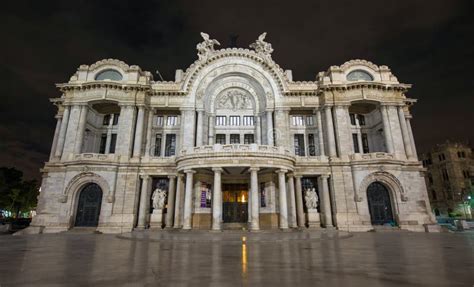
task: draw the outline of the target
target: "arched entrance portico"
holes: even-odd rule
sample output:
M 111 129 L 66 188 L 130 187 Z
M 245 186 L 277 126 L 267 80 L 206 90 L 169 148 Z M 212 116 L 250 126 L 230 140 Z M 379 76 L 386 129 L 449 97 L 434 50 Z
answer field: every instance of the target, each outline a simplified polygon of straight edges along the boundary
M 75 222 L 75 226 L 84 227 L 94 227 L 98 226 L 100 212 L 102 200 L 102 190 L 98 184 L 94 183 L 89 183 L 83 187 L 80 193 L 77 206 L 76 218 Z
M 372 225 L 377 225 L 392 224 L 395 222 L 393 214 L 392 206 L 389 191 L 385 185 L 377 181 L 370 183 L 367 189 L 367 196 Z

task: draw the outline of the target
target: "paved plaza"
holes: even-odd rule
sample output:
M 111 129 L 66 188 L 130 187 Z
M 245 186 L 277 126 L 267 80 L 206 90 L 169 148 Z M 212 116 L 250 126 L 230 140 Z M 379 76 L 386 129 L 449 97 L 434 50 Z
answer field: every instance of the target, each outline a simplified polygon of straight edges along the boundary
M 205 286 L 449 286 L 474 286 L 474 232 L 433 234 L 402 232 L 339 233 L 335 231 L 307 232 L 262 232 L 258 233 L 238 232 L 215 233 L 192 231 L 188 232 L 149 232 L 118 235 L 68 233 L 21 236 L 0 235 L 0 286 Z

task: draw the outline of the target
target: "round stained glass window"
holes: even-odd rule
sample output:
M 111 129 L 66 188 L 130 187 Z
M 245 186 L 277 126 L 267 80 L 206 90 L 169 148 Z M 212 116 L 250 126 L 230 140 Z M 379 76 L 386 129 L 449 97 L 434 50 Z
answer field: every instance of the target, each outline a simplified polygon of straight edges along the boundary
M 368 72 L 361 70 L 354 70 L 349 73 L 346 78 L 347 78 L 348 81 L 373 81 L 373 77 Z
M 104 80 L 121 81 L 123 78 L 122 74 L 115 70 L 109 69 L 110 70 L 106 70 L 102 71 L 96 75 L 95 80 L 99 81 Z

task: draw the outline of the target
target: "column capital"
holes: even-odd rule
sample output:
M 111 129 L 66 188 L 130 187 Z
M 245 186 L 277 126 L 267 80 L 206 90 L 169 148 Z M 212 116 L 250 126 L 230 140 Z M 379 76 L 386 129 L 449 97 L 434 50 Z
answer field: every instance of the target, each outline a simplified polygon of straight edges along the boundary
M 184 173 L 188 174 L 192 174 L 196 173 L 196 171 L 191 169 L 186 169 L 188 170 L 184 170 Z
M 286 175 L 290 178 L 293 178 L 294 177 L 294 173 L 289 173 Z
M 252 172 L 253 171 L 257 172 L 261 169 L 258 167 L 250 167 L 249 170 L 250 171 Z
M 178 176 L 174 175 L 168 175 L 167 177 L 170 179 L 174 179 Z
M 286 169 L 280 169 L 275 172 L 279 174 L 282 173 L 284 174 L 288 172 L 288 170 Z
M 151 176 L 147 174 L 144 174 L 139 176 L 144 180 L 149 180 Z
M 276 107 L 275 110 L 275 112 L 288 112 L 292 109 L 289 107 Z
M 304 175 L 298 174 L 294 174 L 294 177 L 297 179 L 301 179 L 303 176 Z
M 320 174 L 322 175 L 318 175 L 322 178 L 325 179 L 329 178 L 329 175 L 325 174 Z
M 215 172 L 213 173 L 221 173 L 223 170 L 224 169 L 219 167 L 215 167 L 211 169 Z

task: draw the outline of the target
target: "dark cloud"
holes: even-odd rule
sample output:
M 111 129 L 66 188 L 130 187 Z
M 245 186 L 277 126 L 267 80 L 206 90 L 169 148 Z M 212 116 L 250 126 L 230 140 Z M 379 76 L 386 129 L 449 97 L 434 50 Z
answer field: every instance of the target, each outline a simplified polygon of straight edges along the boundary
M 363 58 L 380 65 L 388 65 L 401 81 L 415 84 L 409 95 L 420 100 L 414 110 L 413 126 L 418 147 L 422 150 L 446 139 L 473 141 L 473 69 L 474 4 L 470 1 L 295 1 L 207 1 L 55 1 L 13 1 L 2 3 L 0 32 L 3 38 L 0 47 L 0 77 L 3 89 L 0 110 L 0 165 L 16 166 L 24 170 L 27 177 L 39 177 L 38 170 L 47 159 L 55 125 L 55 109 L 47 99 L 61 95 L 53 84 L 67 81 L 79 65 L 92 63 L 103 58 L 117 58 L 153 72 L 158 69 L 165 78 L 172 79 L 176 68 L 184 69 L 196 59 L 195 45 L 200 40 L 199 31 L 206 31 L 227 47 L 230 35 L 239 34 L 237 46 L 246 47 L 262 32 L 266 31 L 275 51 L 272 57 L 285 69 L 292 69 L 296 80 L 313 80 L 318 72 L 353 58 Z

